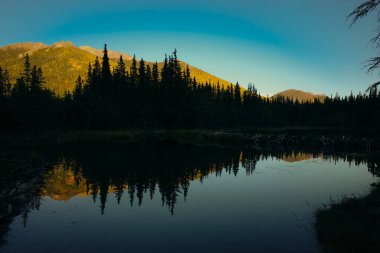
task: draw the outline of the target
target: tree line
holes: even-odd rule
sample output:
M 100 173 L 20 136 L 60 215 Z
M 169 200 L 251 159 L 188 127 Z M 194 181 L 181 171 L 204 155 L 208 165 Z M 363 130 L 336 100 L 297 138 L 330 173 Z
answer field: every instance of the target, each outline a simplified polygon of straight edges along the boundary
M 171 55 L 165 57 L 163 67 L 159 68 L 157 62 L 150 66 L 142 59 L 138 61 L 133 57 L 131 66 L 128 70 L 121 55 L 116 67 L 111 70 L 108 54 L 107 45 L 105 45 L 102 60 L 97 57 L 94 63 L 89 63 L 86 77 L 79 76 L 76 81 L 75 90 L 59 97 L 43 87 L 44 79 L 42 69 L 32 65 L 28 53 L 24 58 L 24 69 L 14 84 L 10 82 L 9 72 L 0 68 L 0 98 L 1 128 L 16 130 L 55 129 L 179 129 L 206 128 L 240 128 L 276 126 L 362 127 L 363 126 L 374 127 L 379 125 L 380 119 L 373 114 L 380 109 L 380 94 L 377 89 L 371 89 L 369 93 L 341 97 L 337 95 L 320 100 L 302 102 L 280 96 L 275 98 L 262 97 L 252 84 L 245 90 L 241 89 L 239 84 L 226 86 L 209 82 L 201 83 L 191 76 L 189 68 L 182 69 L 175 50 Z

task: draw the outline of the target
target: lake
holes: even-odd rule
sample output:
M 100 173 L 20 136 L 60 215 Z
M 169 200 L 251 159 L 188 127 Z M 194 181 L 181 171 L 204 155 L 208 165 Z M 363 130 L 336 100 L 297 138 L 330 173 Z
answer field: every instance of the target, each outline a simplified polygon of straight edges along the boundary
M 339 201 L 346 196 L 369 194 L 371 184 L 379 180 L 373 168 L 375 162 L 357 155 L 298 152 L 293 151 L 281 152 L 217 148 L 209 147 L 196 148 L 192 147 L 149 149 L 89 145 L 84 147 L 79 145 L 75 148 L 55 150 L 34 150 L 34 157 L 40 157 L 46 169 L 39 173 L 39 179 L 32 181 L 34 192 L 16 203 L 11 196 L 7 197 L 6 219 L 2 219 L 0 232 L 2 236 L 1 253 L 24 252 L 223 252 L 320 252 L 314 229 L 315 211 L 334 201 Z M 27 185 L 29 178 L 24 176 Z

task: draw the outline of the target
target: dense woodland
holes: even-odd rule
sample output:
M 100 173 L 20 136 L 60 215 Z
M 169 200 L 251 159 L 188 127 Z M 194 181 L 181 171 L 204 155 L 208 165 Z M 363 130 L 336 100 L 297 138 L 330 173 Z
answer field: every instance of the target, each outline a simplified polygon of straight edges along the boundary
M 189 68 L 182 70 L 176 52 L 165 58 L 163 68 L 159 69 L 157 63 L 150 67 L 141 59 L 138 63 L 135 57 L 128 71 L 121 56 L 117 67 L 111 70 L 108 55 L 106 44 L 102 61 L 97 58 L 93 64 L 89 63 L 86 77 L 78 77 L 74 91 L 61 97 L 44 88 L 43 70 L 31 64 L 29 56 L 25 55 L 23 73 L 11 84 L 8 70 L 0 68 L 0 102 L 1 128 L 5 130 L 78 129 L 175 129 L 210 128 L 241 128 L 275 126 L 368 127 L 379 126 L 380 120 L 376 115 L 380 108 L 380 94 L 375 87 L 367 93 L 342 97 L 338 96 L 327 98 L 323 101 L 318 100 L 303 102 L 295 101 L 281 97 L 271 99 L 260 96 L 254 86 L 250 85 L 247 90 L 242 90 L 238 84 L 226 87 L 213 83 L 199 83 L 191 75 Z

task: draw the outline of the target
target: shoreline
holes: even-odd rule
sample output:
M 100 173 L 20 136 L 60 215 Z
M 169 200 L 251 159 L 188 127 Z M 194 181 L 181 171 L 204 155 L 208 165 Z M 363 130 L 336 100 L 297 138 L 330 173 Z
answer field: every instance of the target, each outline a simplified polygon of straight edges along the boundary
M 380 136 L 379 131 L 372 129 L 306 128 L 261 128 L 263 129 L 211 130 L 106 130 L 59 131 L 37 132 L 3 132 L 0 136 L 0 144 L 4 147 L 11 147 L 16 148 L 21 147 L 44 146 L 98 142 L 135 147 L 161 147 L 181 145 L 196 146 L 217 146 L 226 147 L 247 146 L 260 149 L 303 149 L 349 151 L 371 152 L 380 150 Z

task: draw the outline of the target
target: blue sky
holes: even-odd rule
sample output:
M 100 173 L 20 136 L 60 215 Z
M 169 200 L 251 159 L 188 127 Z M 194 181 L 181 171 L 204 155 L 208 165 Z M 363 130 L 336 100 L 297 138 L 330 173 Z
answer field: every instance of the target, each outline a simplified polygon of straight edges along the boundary
M 161 61 L 166 53 L 170 53 L 174 48 L 178 49 L 180 58 L 188 63 L 234 83 L 238 81 L 244 87 L 250 82 L 254 83 L 261 93 L 271 95 L 284 89 L 293 88 L 330 95 L 335 93 L 346 94 L 362 91 L 378 78 L 377 73 L 369 74 L 363 68 L 367 59 L 377 53 L 368 42 L 374 28 L 375 18 L 369 17 L 350 29 L 350 21 L 345 18 L 361 0 L 252 0 L 216 1 L 194 0 L 190 1 L 156 0 L 141 0 L 137 1 L 119 0 L 100 1 L 96 0 L 68 0 L 64 1 L 48 0 L 0 0 L 0 45 L 29 41 L 49 43 L 68 39 L 77 45 L 89 45 L 100 49 L 105 42 L 112 49 L 141 57 L 150 61 Z

